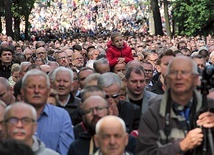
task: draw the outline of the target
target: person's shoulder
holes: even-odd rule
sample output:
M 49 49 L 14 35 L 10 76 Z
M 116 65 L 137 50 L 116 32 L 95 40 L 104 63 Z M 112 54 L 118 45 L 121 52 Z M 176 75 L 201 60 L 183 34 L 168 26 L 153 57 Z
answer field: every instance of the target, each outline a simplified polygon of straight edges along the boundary
M 59 153 L 55 151 L 48 148 L 45 148 L 43 152 L 38 155 L 61 155 Z
M 140 109 L 140 107 L 132 103 L 125 100 L 119 100 L 119 101 L 118 105 L 121 106 L 126 107 L 130 109 L 135 109 L 136 110 Z
M 64 109 L 50 104 L 46 104 L 46 107 L 44 107 L 48 109 L 48 113 L 50 114 L 57 115 L 55 116 L 64 115 L 62 116 L 68 115 L 69 116 L 68 112 Z

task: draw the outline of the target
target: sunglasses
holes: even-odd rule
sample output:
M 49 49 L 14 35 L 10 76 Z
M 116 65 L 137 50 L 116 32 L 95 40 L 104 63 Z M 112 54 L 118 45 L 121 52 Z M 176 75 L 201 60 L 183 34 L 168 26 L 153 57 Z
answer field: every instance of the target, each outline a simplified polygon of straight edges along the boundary
M 113 98 L 114 99 L 120 96 L 120 94 L 114 94 L 112 95 L 106 95 L 106 99 Z

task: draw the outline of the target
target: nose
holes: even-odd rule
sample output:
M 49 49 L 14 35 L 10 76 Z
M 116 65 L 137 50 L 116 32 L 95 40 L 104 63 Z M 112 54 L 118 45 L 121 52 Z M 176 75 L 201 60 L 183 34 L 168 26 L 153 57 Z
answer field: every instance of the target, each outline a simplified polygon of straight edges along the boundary
M 182 78 L 182 73 L 181 72 L 177 72 L 176 77 L 178 79 Z
M 34 89 L 34 92 L 37 93 L 39 92 L 39 89 L 37 85 Z
M 110 143 L 111 145 L 115 144 L 115 139 L 112 135 L 110 138 Z
M 16 127 L 17 126 L 18 127 L 22 127 L 23 125 L 21 120 L 18 120 Z
M 141 82 L 139 80 L 137 83 L 138 88 L 139 87 L 141 86 Z

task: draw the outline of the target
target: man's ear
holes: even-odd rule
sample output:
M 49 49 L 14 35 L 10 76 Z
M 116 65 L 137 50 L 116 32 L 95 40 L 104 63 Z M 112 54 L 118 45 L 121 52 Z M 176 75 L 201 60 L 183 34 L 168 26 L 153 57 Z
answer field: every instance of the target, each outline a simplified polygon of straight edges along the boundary
M 129 137 L 130 136 L 126 133 L 125 137 L 126 135 L 125 140 L 126 147 L 128 145 Z
M 99 147 L 98 138 L 99 137 L 95 134 L 93 138 L 95 143 L 96 147 Z

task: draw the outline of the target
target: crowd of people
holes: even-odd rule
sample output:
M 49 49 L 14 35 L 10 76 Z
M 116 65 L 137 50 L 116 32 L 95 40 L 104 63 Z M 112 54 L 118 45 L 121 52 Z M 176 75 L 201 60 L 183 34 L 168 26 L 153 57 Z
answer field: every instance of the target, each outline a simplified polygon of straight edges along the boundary
M 137 12 L 130 6 L 126 8 L 131 10 L 116 10 L 118 17 L 114 19 L 111 13 L 98 14 L 101 8 L 116 9 L 109 3 L 96 9 L 90 3 L 83 6 L 79 6 L 72 11 L 68 11 L 71 6 L 60 5 L 56 3 L 54 12 L 54 7 L 36 7 L 34 17 L 32 14 L 31 21 L 35 32 L 30 41 L 23 40 L 15 41 L 9 36 L 0 33 L 0 154 L 7 153 L 15 148 L 23 154 L 52 155 L 101 155 L 125 155 L 133 155 L 164 154 L 168 155 L 183 154 L 197 154 L 203 151 L 207 150 L 206 154 L 213 154 L 213 148 L 211 144 L 213 137 L 207 138 L 203 128 L 209 128 L 213 135 L 214 123 L 214 93 L 213 89 L 214 57 L 214 40 L 212 36 L 200 37 L 175 36 L 171 38 L 167 36 L 155 36 L 137 31 L 126 33 L 122 28 L 126 22 L 134 22 L 132 18 L 128 21 L 121 22 L 121 27 L 113 27 L 105 34 L 99 30 L 95 33 L 93 25 L 91 28 L 93 33 L 88 32 L 89 27 L 80 30 L 84 35 L 74 32 L 68 34 L 66 26 L 72 24 L 89 26 L 95 24 L 95 27 L 101 23 L 106 25 L 101 27 L 109 27 L 108 22 L 103 22 L 100 17 L 109 15 L 109 21 L 117 23 L 116 19 L 127 13 L 131 16 Z M 207 87 L 205 92 L 208 97 L 206 107 L 199 89 L 207 67 L 211 68 L 211 73 L 206 73 Z M 57 30 L 61 36 L 52 38 L 49 36 Z M 85 6 L 96 10 L 91 14 L 84 9 Z M 203 143 L 208 143 L 205 150 L 201 148 Z M 131 27 L 135 27 L 135 23 L 129 23 Z M 84 10 L 84 15 L 80 13 L 80 9 Z M 98 16 L 93 21 L 93 15 Z M 121 3 L 114 3 L 118 6 Z M 63 22 L 65 27 L 61 27 Z

